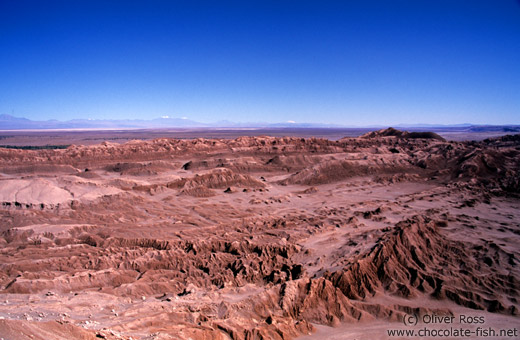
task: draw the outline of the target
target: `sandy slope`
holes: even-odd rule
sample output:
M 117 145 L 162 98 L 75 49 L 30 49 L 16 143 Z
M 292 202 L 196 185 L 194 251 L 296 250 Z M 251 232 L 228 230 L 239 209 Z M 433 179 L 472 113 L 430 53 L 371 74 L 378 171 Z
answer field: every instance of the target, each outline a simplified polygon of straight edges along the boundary
M 4 202 L 17 202 L 25 204 L 38 204 L 42 203 L 53 204 L 57 204 L 66 202 L 72 199 L 71 193 L 61 188 L 52 182 L 45 179 L 37 178 L 36 179 L 26 180 L 20 180 L 16 179 L 10 180 L 4 180 L 0 182 L 0 200 Z

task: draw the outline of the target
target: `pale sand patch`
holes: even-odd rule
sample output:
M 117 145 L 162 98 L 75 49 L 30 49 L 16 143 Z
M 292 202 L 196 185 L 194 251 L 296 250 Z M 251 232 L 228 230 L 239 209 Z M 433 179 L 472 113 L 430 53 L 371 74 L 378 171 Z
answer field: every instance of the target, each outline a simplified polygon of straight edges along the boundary
M 18 180 L 10 180 L 0 181 L 0 201 L 5 202 L 16 202 L 28 204 L 38 204 L 42 203 L 49 204 L 57 204 L 67 202 L 73 198 L 70 192 L 61 188 L 55 184 L 45 179 L 38 178 L 29 180 L 22 179 Z

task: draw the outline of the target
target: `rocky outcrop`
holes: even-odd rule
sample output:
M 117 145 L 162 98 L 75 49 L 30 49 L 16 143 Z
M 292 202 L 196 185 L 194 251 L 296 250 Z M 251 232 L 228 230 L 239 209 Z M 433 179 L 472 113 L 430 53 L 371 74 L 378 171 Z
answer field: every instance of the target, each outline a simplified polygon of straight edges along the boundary
M 411 132 L 398 130 L 394 128 L 390 127 L 390 128 L 378 130 L 379 131 L 373 131 L 360 136 L 360 138 L 365 138 L 367 139 L 385 137 L 395 137 L 405 139 L 432 139 L 441 141 L 445 141 L 445 139 L 439 135 L 433 132 Z

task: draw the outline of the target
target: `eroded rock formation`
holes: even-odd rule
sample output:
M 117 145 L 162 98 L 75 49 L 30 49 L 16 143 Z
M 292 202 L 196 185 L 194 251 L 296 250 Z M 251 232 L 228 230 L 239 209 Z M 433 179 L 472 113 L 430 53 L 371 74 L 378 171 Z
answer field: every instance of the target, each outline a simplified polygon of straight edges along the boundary
M 309 138 L 242 137 L 234 140 L 175 140 L 169 139 L 89 146 L 73 146 L 63 150 L 0 150 L 0 259 L 0 336 L 22 340 L 31 334 L 34 339 L 91 338 L 122 339 L 291 339 L 314 332 L 316 324 L 332 326 L 371 320 L 400 321 L 405 314 L 453 314 L 452 306 L 517 318 L 520 287 L 519 242 L 520 139 L 516 135 L 476 142 L 449 142 L 432 133 L 410 133 L 389 129 L 337 141 Z

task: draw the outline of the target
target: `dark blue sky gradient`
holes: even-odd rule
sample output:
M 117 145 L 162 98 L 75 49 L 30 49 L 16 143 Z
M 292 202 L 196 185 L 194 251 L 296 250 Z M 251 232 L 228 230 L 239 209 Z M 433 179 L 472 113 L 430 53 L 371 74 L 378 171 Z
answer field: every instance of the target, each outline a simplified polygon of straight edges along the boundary
M 520 3 L 514 0 L 304 1 L 177 1 L 44 1 L 0 0 L 0 114 L 12 114 L 36 120 L 85 118 L 150 119 L 161 116 L 184 117 L 203 122 L 225 120 L 248 122 L 281 122 L 290 121 L 356 125 L 414 123 L 433 123 L 520 124 Z

